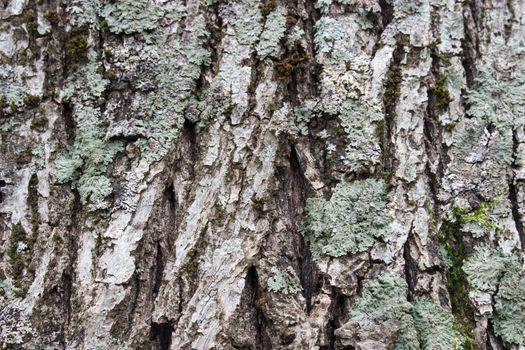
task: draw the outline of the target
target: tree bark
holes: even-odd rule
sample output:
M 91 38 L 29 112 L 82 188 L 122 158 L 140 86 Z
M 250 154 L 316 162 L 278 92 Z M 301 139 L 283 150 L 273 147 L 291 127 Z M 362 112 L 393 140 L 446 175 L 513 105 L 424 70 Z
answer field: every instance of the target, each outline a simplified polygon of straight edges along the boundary
M 409 317 L 416 336 L 411 349 L 522 349 L 525 345 L 525 281 L 523 268 L 525 195 L 525 2 L 518 0 L 259 0 L 42 0 L 2 0 L 0 10 L 0 348 L 13 349 L 402 349 L 408 336 L 402 317 Z M 382 287 L 372 293 L 378 281 L 387 282 L 400 279 L 401 303 L 381 304 Z M 429 334 L 443 325 L 456 339 L 441 342 Z M 388 304 L 400 307 L 401 316 L 389 314 Z M 427 321 L 443 311 L 443 323 Z

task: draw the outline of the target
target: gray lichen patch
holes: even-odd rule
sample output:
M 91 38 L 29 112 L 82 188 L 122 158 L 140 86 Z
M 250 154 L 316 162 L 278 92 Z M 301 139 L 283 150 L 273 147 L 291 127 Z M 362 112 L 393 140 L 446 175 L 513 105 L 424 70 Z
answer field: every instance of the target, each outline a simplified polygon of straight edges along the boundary
M 72 104 L 76 127 L 76 135 L 74 144 L 65 152 L 58 157 L 55 165 L 56 169 L 56 177 L 59 183 L 71 183 L 79 192 L 80 198 L 83 203 L 100 201 L 112 193 L 112 186 L 110 180 L 105 175 L 108 165 L 112 162 L 113 158 L 122 148 L 122 142 L 106 140 L 106 129 L 101 123 L 101 112 L 96 100 L 101 97 L 108 83 L 97 70 L 99 66 L 95 63 L 96 54 L 92 51 L 90 63 L 78 69 L 75 73 L 71 81 L 65 89 L 64 98 Z
M 396 321 L 399 325 L 399 335 L 394 345 L 394 349 L 398 350 L 405 349 L 423 349 L 427 350 L 438 349 L 447 349 L 452 350 L 461 348 L 463 340 L 461 336 L 455 329 L 455 321 L 451 313 L 431 300 L 425 299 L 419 299 L 412 302 L 407 301 L 408 289 L 406 282 L 395 273 L 386 271 L 364 288 L 362 297 L 356 300 L 349 312 L 350 322 L 357 322 L 361 328 L 372 330 L 387 321 Z
M 102 4 L 100 0 L 70 0 L 68 1 L 64 1 L 66 4 L 66 11 L 69 16 L 69 22 L 73 25 L 79 27 L 86 26 L 86 25 L 94 29 L 99 29 L 100 25 L 98 16 L 102 8 Z
M 523 111 L 525 107 L 525 64 L 518 62 L 512 67 L 504 67 L 507 69 L 512 69 L 512 73 L 503 72 L 499 72 L 489 64 L 484 65 L 480 67 L 474 86 L 469 92 L 465 99 L 469 106 L 467 111 L 469 115 L 482 121 L 499 129 L 511 128 L 515 129 L 524 124 L 523 115 Z
M 456 125 L 452 131 L 452 145 L 449 152 L 452 158 L 449 168 L 451 173 L 448 179 L 465 189 L 475 189 L 486 198 L 492 200 L 499 196 L 506 197 L 511 168 L 519 157 L 514 150 L 513 132 L 522 128 L 524 121 L 522 114 L 525 107 L 525 68 L 519 54 L 512 48 L 495 44 L 493 49 L 489 52 L 480 66 L 474 84 L 469 90 L 465 99 L 468 108 L 466 110 L 467 116 Z M 497 57 L 495 50 L 504 50 L 507 59 L 503 65 Z M 475 179 L 472 175 L 481 173 L 487 174 L 483 179 Z
M 337 257 L 349 254 L 354 254 L 368 250 L 377 240 L 388 241 L 388 226 L 391 220 L 387 207 L 387 197 L 386 186 L 383 180 L 368 179 L 355 181 L 350 183 L 342 182 L 336 186 L 330 200 L 325 200 L 321 198 L 309 198 L 306 206 L 307 222 L 302 232 L 309 242 L 314 257 L 318 259 L 323 255 Z
M 523 326 L 525 322 L 525 282 L 524 259 L 523 254 L 506 252 L 499 248 L 492 248 L 486 245 L 481 245 L 476 248 L 475 252 L 467 261 L 463 269 L 467 274 L 470 285 L 475 293 L 470 295 L 475 298 L 477 293 L 489 293 L 495 297 L 495 310 L 492 319 L 495 333 L 501 337 L 505 342 L 521 345 L 525 345 L 525 330 Z
M 256 48 L 257 53 L 262 60 L 269 56 L 273 53 L 279 48 L 279 44 L 284 35 L 286 28 L 286 18 L 284 9 L 278 7 L 267 16 L 264 26 L 264 28 L 260 36 L 259 42 Z
M 239 2 L 239 12 L 240 16 L 235 23 L 235 28 L 237 40 L 240 44 L 252 46 L 257 42 L 263 29 L 263 17 L 259 8 L 259 2 L 254 0 L 243 0 Z
M 40 103 L 42 91 L 43 76 L 35 74 L 31 68 L 19 66 L 15 68 L 11 66 L 0 63 L 0 116 L 9 115 L 36 107 Z
M 148 0 L 125 0 L 107 4 L 102 10 L 101 14 L 106 20 L 110 30 L 117 34 L 122 33 L 128 34 L 139 33 L 144 31 L 153 30 L 157 27 L 159 19 L 163 16 L 164 12 L 163 9 L 153 2 Z
M 271 270 L 273 274 L 268 280 L 268 287 L 269 291 L 278 293 L 287 294 L 292 294 L 297 293 L 302 291 L 300 281 L 294 269 L 290 265 L 284 271 L 273 266 Z

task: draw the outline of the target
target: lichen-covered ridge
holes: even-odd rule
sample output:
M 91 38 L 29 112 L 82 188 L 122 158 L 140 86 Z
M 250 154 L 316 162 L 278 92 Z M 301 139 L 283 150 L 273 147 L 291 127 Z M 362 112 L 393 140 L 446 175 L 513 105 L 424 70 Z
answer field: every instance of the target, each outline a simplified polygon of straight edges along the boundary
M 525 3 L 513 0 L 285 0 L 3 0 L 0 9 L 0 349 L 415 349 L 521 349 L 525 347 L 525 23 Z

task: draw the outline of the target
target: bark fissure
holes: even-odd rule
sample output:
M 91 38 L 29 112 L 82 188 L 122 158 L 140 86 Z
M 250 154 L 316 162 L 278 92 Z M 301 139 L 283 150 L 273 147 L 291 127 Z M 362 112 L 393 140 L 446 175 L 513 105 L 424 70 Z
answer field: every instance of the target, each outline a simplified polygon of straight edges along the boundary
M 394 168 L 394 155 L 393 142 L 392 138 L 395 125 L 397 102 L 400 95 L 400 88 L 402 80 L 401 65 L 401 61 L 404 56 L 404 46 L 399 38 L 394 50 L 387 74 L 386 74 L 384 86 L 385 89 L 383 97 L 383 102 L 385 117 L 383 132 L 383 136 L 381 140 L 381 144 L 383 155 L 383 170 L 385 174 L 390 174 Z
M 161 323 L 157 323 L 153 322 L 151 325 L 150 340 L 155 341 L 156 345 L 156 349 L 161 350 L 169 350 L 171 346 L 172 340 L 172 334 L 174 330 L 173 326 L 169 322 Z
M 465 75 L 467 84 L 467 87 L 471 87 L 474 83 L 474 79 L 476 76 L 476 70 L 475 61 L 479 54 L 479 39 L 475 24 L 473 28 L 472 22 L 475 22 L 472 7 L 476 8 L 472 3 L 475 1 L 469 1 L 470 5 L 465 5 L 463 12 L 465 38 L 461 43 L 463 56 L 462 60 L 462 64 L 465 71 Z
M 412 301 L 414 300 L 417 282 L 418 268 L 417 264 L 411 255 L 411 243 L 413 235 L 412 228 L 411 228 L 408 234 L 407 240 L 404 244 L 403 249 L 403 256 L 405 263 L 404 269 L 405 277 L 408 287 L 408 301 Z
M 303 218 L 302 208 L 304 208 L 308 191 L 307 185 L 296 150 L 293 144 L 290 147 L 290 173 L 289 187 L 286 192 L 288 196 L 288 207 L 291 217 L 290 219 L 294 227 L 299 227 L 302 223 L 302 216 Z M 303 289 L 303 295 L 306 301 L 306 313 L 310 314 L 312 307 L 312 298 L 314 290 L 314 265 L 311 253 L 307 243 L 302 235 L 296 233 L 298 242 L 296 249 L 297 260 L 299 267 L 299 276 Z
M 162 282 L 164 267 L 162 249 L 161 243 L 157 240 L 156 246 L 156 250 L 154 270 L 154 274 L 153 295 L 153 299 L 155 299 L 158 294 L 159 291 L 162 284 Z
M 509 198 L 511 205 L 511 210 L 513 219 L 520 241 L 522 250 L 525 251 L 525 228 L 523 223 L 523 219 L 520 213 L 518 198 L 518 185 L 515 174 L 516 169 L 512 169 L 514 175 L 510 178 L 509 187 Z M 513 152 L 515 156 L 518 156 L 519 148 L 519 143 L 516 129 L 513 132 Z
M 259 279 L 256 267 L 252 266 L 248 268 L 246 279 L 247 288 L 251 291 L 251 298 L 250 303 L 252 308 L 255 309 L 255 326 L 256 330 L 255 341 L 255 349 L 262 350 L 272 349 L 272 343 L 267 333 L 268 331 L 268 321 L 261 307 L 261 302 L 263 302 L 260 285 L 259 284 Z

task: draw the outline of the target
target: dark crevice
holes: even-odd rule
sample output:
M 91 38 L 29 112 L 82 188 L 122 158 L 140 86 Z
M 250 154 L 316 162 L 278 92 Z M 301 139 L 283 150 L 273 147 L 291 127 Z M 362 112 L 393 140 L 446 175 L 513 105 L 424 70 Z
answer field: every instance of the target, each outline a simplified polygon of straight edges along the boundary
M 130 301 L 127 313 L 127 324 L 125 328 L 124 334 L 129 334 L 134 326 L 134 317 L 139 299 L 141 283 L 140 285 L 140 276 L 138 272 L 135 272 L 132 277 L 131 281 L 132 285 L 130 295 Z M 114 309 L 118 311 L 118 308 Z
M 156 251 L 155 264 L 154 275 L 153 296 L 153 300 L 157 296 L 161 286 L 164 268 L 163 257 L 161 243 L 158 241 L 156 245 Z
M 306 196 L 308 192 L 307 180 L 305 179 L 298 155 L 294 145 L 290 144 L 290 174 L 286 193 L 288 194 L 288 211 L 291 216 L 291 221 L 294 228 L 300 225 L 299 221 L 303 215 L 302 208 L 304 208 L 306 203 Z M 299 269 L 299 276 L 303 289 L 303 293 L 306 303 L 306 308 L 307 314 L 310 314 L 312 307 L 312 297 L 314 290 L 314 264 L 312 260 L 312 255 L 307 243 L 302 235 L 297 234 L 298 240 L 296 252 Z
M 382 26 L 381 31 L 382 31 L 390 24 L 393 19 L 394 13 L 394 9 L 393 5 L 390 0 L 380 0 L 378 1 L 381 11 L 381 22 Z
M 223 30 L 223 20 L 220 14 L 219 8 L 219 4 L 215 4 L 210 7 L 211 11 L 211 15 L 207 13 L 207 17 L 206 24 L 208 33 L 210 33 L 210 37 L 208 41 L 208 46 L 211 56 L 211 62 L 210 69 L 215 76 L 220 68 L 220 58 L 222 55 L 222 47 L 221 43 L 225 34 Z
M 402 38 L 398 38 L 395 50 L 394 49 L 392 60 L 390 63 L 389 69 L 386 75 L 384 86 L 385 90 L 384 92 L 383 101 L 385 116 L 384 126 L 382 132 L 381 144 L 383 159 L 383 170 L 385 174 L 390 174 L 394 167 L 394 152 L 392 144 L 392 134 L 394 129 L 396 114 L 396 107 L 399 99 L 400 91 L 400 86 L 402 81 L 401 64 L 404 54 L 404 46 L 402 43 Z
M 487 323 L 486 332 L 487 339 L 486 341 L 487 349 L 504 349 L 503 342 L 501 338 L 495 334 L 492 322 L 492 319 Z M 501 275 L 498 279 L 494 293 L 491 294 L 491 304 L 496 306 L 496 297 L 498 294 L 502 276 Z M 494 348 L 493 343 L 495 346 Z
M 3 201 L 3 194 L 1 190 L 1 188 L 6 187 L 6 185 L 7 185 L 5 180 L 1 179 L 0 180 L 0 203 L 4 202 Z
M 413 236 L 412 228 L 410 229 L 408 235 L 408 236 L 403 248 L 403 255 L 405 262 L 404 269 L 405 277 L 408 287 L 408 301 L 413 301 L 415 296 L 415 290 L 417 283 L 417 279 L 418 269 L 416 261 L 412 257 L 410 251 L 410 247 Z
M 172 339 L 172 335 L 174 328 L 172 324 L 168 322 L 158 323 L 152 322 L 150 332 L 150 340 L 154 342 L 155 349 L 162 350 L 169 350 L 171 345 Z
M 171 181 L 170 184 L 165 187 L 164 192 L 164 197 L 167 202 L 167 204 L 169 207 L 169 211 L 174 213 L 176 209 L 177 201 L 174 185 Z
M 443 160 L 446 156 L 446 152 L 443 148 L 442 135 L 443 131 L 440 124 L 439 115 L 442 111 L 438 106 L 438 98 L 435 87 L 431 87 L 429 83 L 427 90 L 428 101 L 427 104 L 427 112 L 424 117 L 424 127 L 423 125 L 425 147 L 427 158 L 425 172 L 429 182 L 429 186 L 432 203 L 432 209 L 435 214 L 438 213 L 440 201 L 438 196 L 438 192 L 440 187 L 440 179 L 444 177 Z M 436 85 L 436 80 L 441 79 L 440 70 L 440 56 L 436 51 L 432 51 L 431 55 L 432 61 L 431 69 L 432 79 Z M 434 163 L 438 163 L 436 169 L 431 168 Z
M 183 129 L 182 133 L 184 138 L 188 141 L 189 145 L 189 152 L 188 156 L 190 163 L 192 167 L 191 174 L 190 174 L 192 178 L 195 178 L 194 165 L 196 164 L 198 156 L 198 147 L 197 138 L 196 123 L 190 121 L 186 119 L 183 125 Z
M 171 179 L 169 185 L 165 187 L 164 194 L 164 215 L 166 215 L 166 219 L 165 223 L 166 225 L 165 232 L 173 232 L 176 234 L 162 234 L 156 239 L 159 239 L 160 249 L 164 248 L 167 252 L 165 255 L 169 256 L 173 249 L 174 240 L 176 240 L 179 226 L 178 220 L 180 215 L 177 215 L 177 210 L 178 202 L 177 195 L 173 181 Z M 189 166 L 193 167 L 194 163 Z
M 477 32 L 481 31 L 480 25 L 481 21 L 481 14 L 478 8 L 477 1 L 479 0 L 469 0 L 464 3 L 469 6 L 470 12 L 472 16 L 474 27 L 476 31 Z M 476 40 L 476 47 L 479 48 L 479 40 Z
M 71 299 L 72 293 L 72 287 L 73 279 L 71 273 L 71 269 L 67 269 L 67 270 L 63 272 L 61 280 L 62 284 L 63 295 L 64 303 L 66 311 L 66 330 L 71 321 L 72 311 Z
M 316 21 L 319 19 L 320 15 L 317 9 L 316 9 L 313 1 L 305 1 L 304 5 L 308 16 L 305 20 L 304 28 L 306 41 L 308 46 L 306 55 L 313 58 L 315 55 L 315 51 L 314 38 L 315 30 L 314 30 Z M 320 64 L 314 59 L 310 59 L 307 64 L 309 64 L 306 71 L 307 71 L 309 75 L 308 79 L 309 85 L 309 94 L 314 97 L 319 95 L 319 84 L 317 83 L 320 79 L 319 75 L 322 69 Z
M 40 225 L 40 217 L 38 209 L 38 200 L 39 196 L 38 191 L 38 181 L 39 183 L 38 177 L 36 173 L 31 176 L 28 187 L 27 204 L 30 210 L 31 214 L 31 222 L 32 230 L 31 239 L 32 241 L 36 240 L 36 235 L 38 234 L 38 230 Z
M 294 26 L 302 24 L 305 32 L 306 45 L 301 44 L 297 44 L 292 47 L 284 46 L 284 53 L 280 58 L 275 60 L 274 67 L 274 74 L 283 84 L 285 98 L 295 106 L 300 105 L 303 101 L 311 96 L 317 96 L 319 93 L 319 75 L 321 71 L 321 66 L 312 58 L 315 56 L 314 33 L 315 20 L 320 17 L 313 3 L 308 1 L 304 3 L 304 10 L 307 14 L 306 18 L 303 17 L 295 2 L 286 2 L 288 15 L 287 26 L 289 32 Z
M 251 58 L 248 62 L 253 62 L 251 69 L 250 82 L 247 89 L 248 99 L 248 105 L 242 117 L 246 117 L 251 115 L 257 104 L 256 94 L 256 90 L 260 79 L 260 62 L 255 51 L 255 49 L 252 53 Z
M 62 116 L 63 114 L 65 128 L 67 144 L 71 146 L 74 142 L 76 135 L 76 124 L 73 115 L 73 107 L 68 103 L 63 103 L 62 106 Z
M 300 255 L 298 258 L 298 262 L 300 271 L 300 275 L 299 275 L 302 287 L 303 287 L 303 295 L 305 299 L 306 303 L 306 311 L 308 316 L 312 310 L 312 297 L 314 293 L 314 273 L 312 257 L 310 250 L 304 238 L 301 235 L 300 239 L 299 250 Z
M 357 279 L 356 295 L 359 297 L 361 297 L 363 293 L 364 287 L 364 277 L 358 274 L 356 277 L 357 277 Z
M 514 7 L 513 1 L 511 0 L 510 0 L 506 2 L 510 14 L 510 18 L 508 20 L 504 25 L 504 30 L 505 40 L 506 44 L 511 36 L 513 24 L 514 23 L 516 22 L 516 10 Z
M 479 51 L 479 38 L 477 34 L 477 26 L 475 18 L 475 5 L 471 4 L 475 1 L 470 1 L 471 5 L 463 10 L 463 18 L 465 38 L 461 41 L 462 51 L 462 65 L 465 71 L 467 87 L 471 87 L 474 83 L 476 75 L 475 61 Z
M 500 337 L 496 336 L 494 330 L 492 323 L 492 321 L 489 321 L 486 329 L 487 339 L 485 344 L 487 350 L 497 350 L 504 349 L 507 347 L 505 347 L 503 342 Z M 493 294 L 492 301 L 492 305 L 495 305 L 494 295 Z
M 330 307 L 330 317 L 326 325 L 327 344 L 319 348 L 323 350 L 328 350 L 335 349 L 336 338 L 334 333 L 336 329 L 340 328 L 345 322 L 347 318 L 346 304 L 344 295 L 338 292 L 336 288 L 332 288 L 332 303 Z
M 257 271 L 255 267 L 251 266 L 247 271 L 246 282 L 247 287 L 251 292 L 250 306 L 255 310 L 255 326 L 256 330 L 255 339 L 256 349 L 261 350 L 272 349 L 271 339 L 268 333 L 268 321 L 260 305 L 261 295 L 259 280 Z
M 71 221 L 72 223 L 70 229 L 67 233 L 66 239 L 68 259 L 68 264 L 62 275 L 62 284 L 64 292 L 64 303 L 66 310 L 66 330 L 71 323 L 72 311 L 72 283 L 74 279 L 74 268 L 77 256 L 78 240 L 81 231 L 80 226 L 82 222 L 82 205 L 80 200 L 80 196 L 77 191 L 74 191 L 74 199 L 71 214 Z

